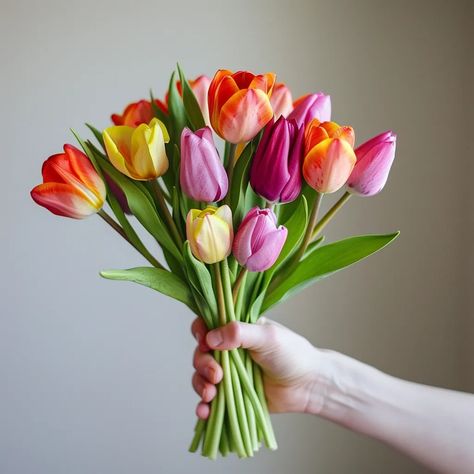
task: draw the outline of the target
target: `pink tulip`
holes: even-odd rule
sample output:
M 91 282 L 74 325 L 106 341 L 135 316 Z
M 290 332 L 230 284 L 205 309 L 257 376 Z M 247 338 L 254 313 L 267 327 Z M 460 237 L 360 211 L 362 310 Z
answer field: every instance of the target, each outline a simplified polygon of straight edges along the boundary
M 348 191 L 351 193 L 364 196 L 372 196 L 380 192 L 385 185 L 395 156 L 396 144 L 396 135 L 391 131 L 387 131 L 374 137 L 358 147 L 355 151 L 357 159 L 356 163 L 347 183 Z
M 321 92 L 314 94 L 309 94 L 301 97 L 295 101 L 293 111 L 288 115 L 287 119 L 295 119 L 298 125 L 299 126 L 308 124 L 312 119 L 317 119 L 321 122 L 331 121 L 331 103 L 330 96 Z
M 219 156 L 213 140 L 211 128 L 205 127 L 193 133 L 189 128 L 184 128 L 181 137 L 181 149 L 180 182 L 182 188 L 185 194 L 198 201 L 209 202 L 214 202 L 219 201 L 224 198 L 228 190 L 228 177 Z
M 289 113 L 293 110 L 293 104 L 291 91 L 289 89 L 284 83 L 278 83 L 274 86 L 270 101 L 272 107 L 275 119 L 278 119 L 280 116 L 287 117 Z
M 260 209 L 256 207 L 248 212 L 239 227 L 233 243 L 233 253 L 240 265 L 244 266 L 250 271 L 258 272 L 265 271 L 273 265 L 279 256 L 287 237 L 287 229 L 283 226 L 277 227 L 277 220 L 274 212 L 270 209 Z

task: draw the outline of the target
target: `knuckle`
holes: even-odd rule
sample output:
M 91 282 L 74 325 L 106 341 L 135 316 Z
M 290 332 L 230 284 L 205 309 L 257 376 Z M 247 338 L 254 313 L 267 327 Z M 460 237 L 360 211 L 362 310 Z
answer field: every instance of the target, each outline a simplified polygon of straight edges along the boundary
M 235 343 L 240 344 L 241 336 L 241 328 L 238 322 L 234 321 L 228 324 L 228 332 L 229 342 L 235 344 Z

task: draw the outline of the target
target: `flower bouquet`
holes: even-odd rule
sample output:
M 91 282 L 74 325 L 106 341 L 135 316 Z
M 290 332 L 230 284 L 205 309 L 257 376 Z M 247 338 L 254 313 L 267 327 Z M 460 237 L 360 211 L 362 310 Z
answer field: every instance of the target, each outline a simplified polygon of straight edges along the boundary
M 256 75 L 246 71 L 219 70 L 211 80 L 203 75 L 189 82 L 179 67 L 172 75 L 164 101 L 152 97 L 129 105 L 121 115 L 112 115 L 113 125 L 101 131 L 87 124 L 95 139 L 84 140 L 74 133 L 83 151 L 66 143 L 64 152 L 47 158 L 42 168 L 43 182 L 31 191 L 33 200 L 57 215 L 80 219 L 96 213 L 138 251 L 150 265 L 123 270 L 107 270 L 100 273 L 106 279 L 134 281 L 181 301 L 213 328 L 235 320 L 255 323 L 264 312 L 309 285 L 378 251 L 397 237 L 398 233 L 358 236 L 326 244 L 321 232 L 352 195 L 370 196 L 379 192 L 385 184 L 395 153 L 395 136 L 388 130 L 354 149 L 354 128 L 331 121 L 331 98 L 323 93 L 309 94 L 293 102 L 290 90 L 271 73 Z M 262 444 L 271 449 L 277 446 L 266 402 L 261 371 L 244 349 L 217 351 L 213 355 L 223 368 L 224 375 L 211 406 L 210 418 L 197 422 L 190 449 L 212 459 L 232 452 L 241 457 L 251 457 Z M 325 215 L 319 218 L 320 203 L 324 195 L 333 194 L 344 187 L 342 194 Z M 146 230 L 158 244 L 155 249 L 145 245 L 138 234 Z M 224 141 L 221 154 L 215 146 L 214 133 Z

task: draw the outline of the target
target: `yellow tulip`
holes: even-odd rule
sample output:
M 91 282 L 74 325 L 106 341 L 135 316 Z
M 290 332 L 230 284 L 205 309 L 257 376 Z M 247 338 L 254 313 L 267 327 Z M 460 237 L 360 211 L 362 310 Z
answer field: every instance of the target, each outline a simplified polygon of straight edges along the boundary
M 186 224 L 186 230 L 187 236 L 193 255 L 200 260 L 208 264 L 216 263 L 223 260 L 231 253 L 233 237 L 232 216 L 231 209 L 226 204 L 218 208 L 213 206 L 209 206 L 203 210 L 197 209 L 191 209 L 187 215 Z
M 103 135 L 104 142 L 108 157 L 115 168 L 124 174 L 135 180 L 153 180 L 162 175 L 168 170 L 169 162 L 166 154 L 165 143 L 169 143 L 169 136 L 165 126 L 162 122 L 155 118 L 148 124 L 142 123 L 138 127 L 122 126 L 113 126 L 104 130 Z

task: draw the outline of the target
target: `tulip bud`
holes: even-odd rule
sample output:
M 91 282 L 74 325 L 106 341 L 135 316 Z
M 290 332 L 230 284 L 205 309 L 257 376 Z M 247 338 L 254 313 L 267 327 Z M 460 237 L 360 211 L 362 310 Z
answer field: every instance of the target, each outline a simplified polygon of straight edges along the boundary
M 351 193 L 366 196 L 373 196 L 382 190 L 386 183 L 395 156 L 396 142 L 396 136 L 392 131 L 387 131 L 374 137 L 358 147 L 355 151 L 357 159 L 356 163 L 347 183 L 348 191 Z
M 146 100 L 141 100 L 137 102 L 129 104 L 125 109 L 122 115 L 118 114 L 114 114 L 110 117 L 114 125 L 123 125 L 132 127 L 136 127 L 143 123 L 148 124 L 155 116 L 151 102 Z M 167 108 L 165 104 L 156 98 L 155 103 L 163 112 L 167 113 Z
M 353 169 L 356 161 L 356 157 L 353 149 L 354 137 L 354 133 L 352 128 L 346 126 L 342 127 L 334 122 L 328 122 L 320 123 L 316 118 L 308 126 L 305 133 L 305 156 L 303 164 L 303 175 L 306 181 L 312 188 L 321 193 L 332 193 L 338 190 L 345 184 Z
M 148 124 L 141 124 L 136 128 L 125 126 L 115 126 L 107 128 L 103 133 L 104 144 L 109 158 L 114 167 L 124 174 L 135 180 L 153 180 L 162 175 L 167 171 L 169 164 L 164 144 L 169 142 L 169 135 L 163 123 L 155 118 Z
M 296 125 L 296 121 L 289 121 L 282 116 L 274 123 L 269 123 L 266 127 L 253 159 L 250 174 L 250 183 L 254 191 L 270 202 L 291 202 L 301 193 L 302 182 L 301 169 L 303 154 L 303 145 L 304 131 Z
M 98 212 L 103 206 L 106 196 L 106 190 L 105 185 L 86 155 L 72 145 L 65 144 L 64 153 L 51 156 L 44 163 L 42 169 L 43 183 L 35 187 L 31 192 L 31 196 L 36 203 L 46 208 L 53 213 L 60 216 L 81 219 Z
M 270 102 L 270 98 L 275 80 L 275 75 L 271 73 L 256 75 L 246 71 L 241 71 L 234 73 L 228 70 L 218 70 L 215 75 L 209 87 L 208 99 L 210 119 L 214 131 L 222 138 L 234 144 L 251 140 L 273 117 L 273 110 Z
M 216 263 L 225 259 L 231 252 L 233 239 L 232 212 L 229 206 L 225 205 L 218 208 L 213 206 L 209 206 L 203 210 L 195 209 L 191 209 L 187 215 L 186 224 L 186 233 L 193 255 L 198 259 L 208 264 Z
M 224 198 L 228 190 L 228 178 L 215 146 L 212 135 L 212 131 L 208 126 L 199 130 L 194 133 L 187 128 L 184 128 L 181 137 L 181 149 L 180 180 L 181 186 L 186 195 L 198 201 L 210 202 L 219 201 Z
M 298 126 L 307 125 L 312 119 L 317 119 L 321 122 L 331 121 L 331 103 L 330 96 L 321 92 L 314 94 L 309 94 L 301 97 L 295 101 L 293 111 L 289 114 L 287 118 L 296 120 Z
M 244 266 L 250 271 L 258 272 L 265 271 L 273 265 L 279 256 L 287 237 L 287 229 L 283 226 L 277 227 L 277 220 L 274 212 L 270 209 L 260 209 L 256 207 L 249 211 L 240 225 L 233 243 L 233 253 L 237 261 Z
M 277 120 L 281 116 L 287 117 L 289 113 L 293 110 L 292 96 L 291 92 L 287 86 L 283 83 L 277 83 L 274 87 L 270 100 L 273 110 L 274 116 Z

